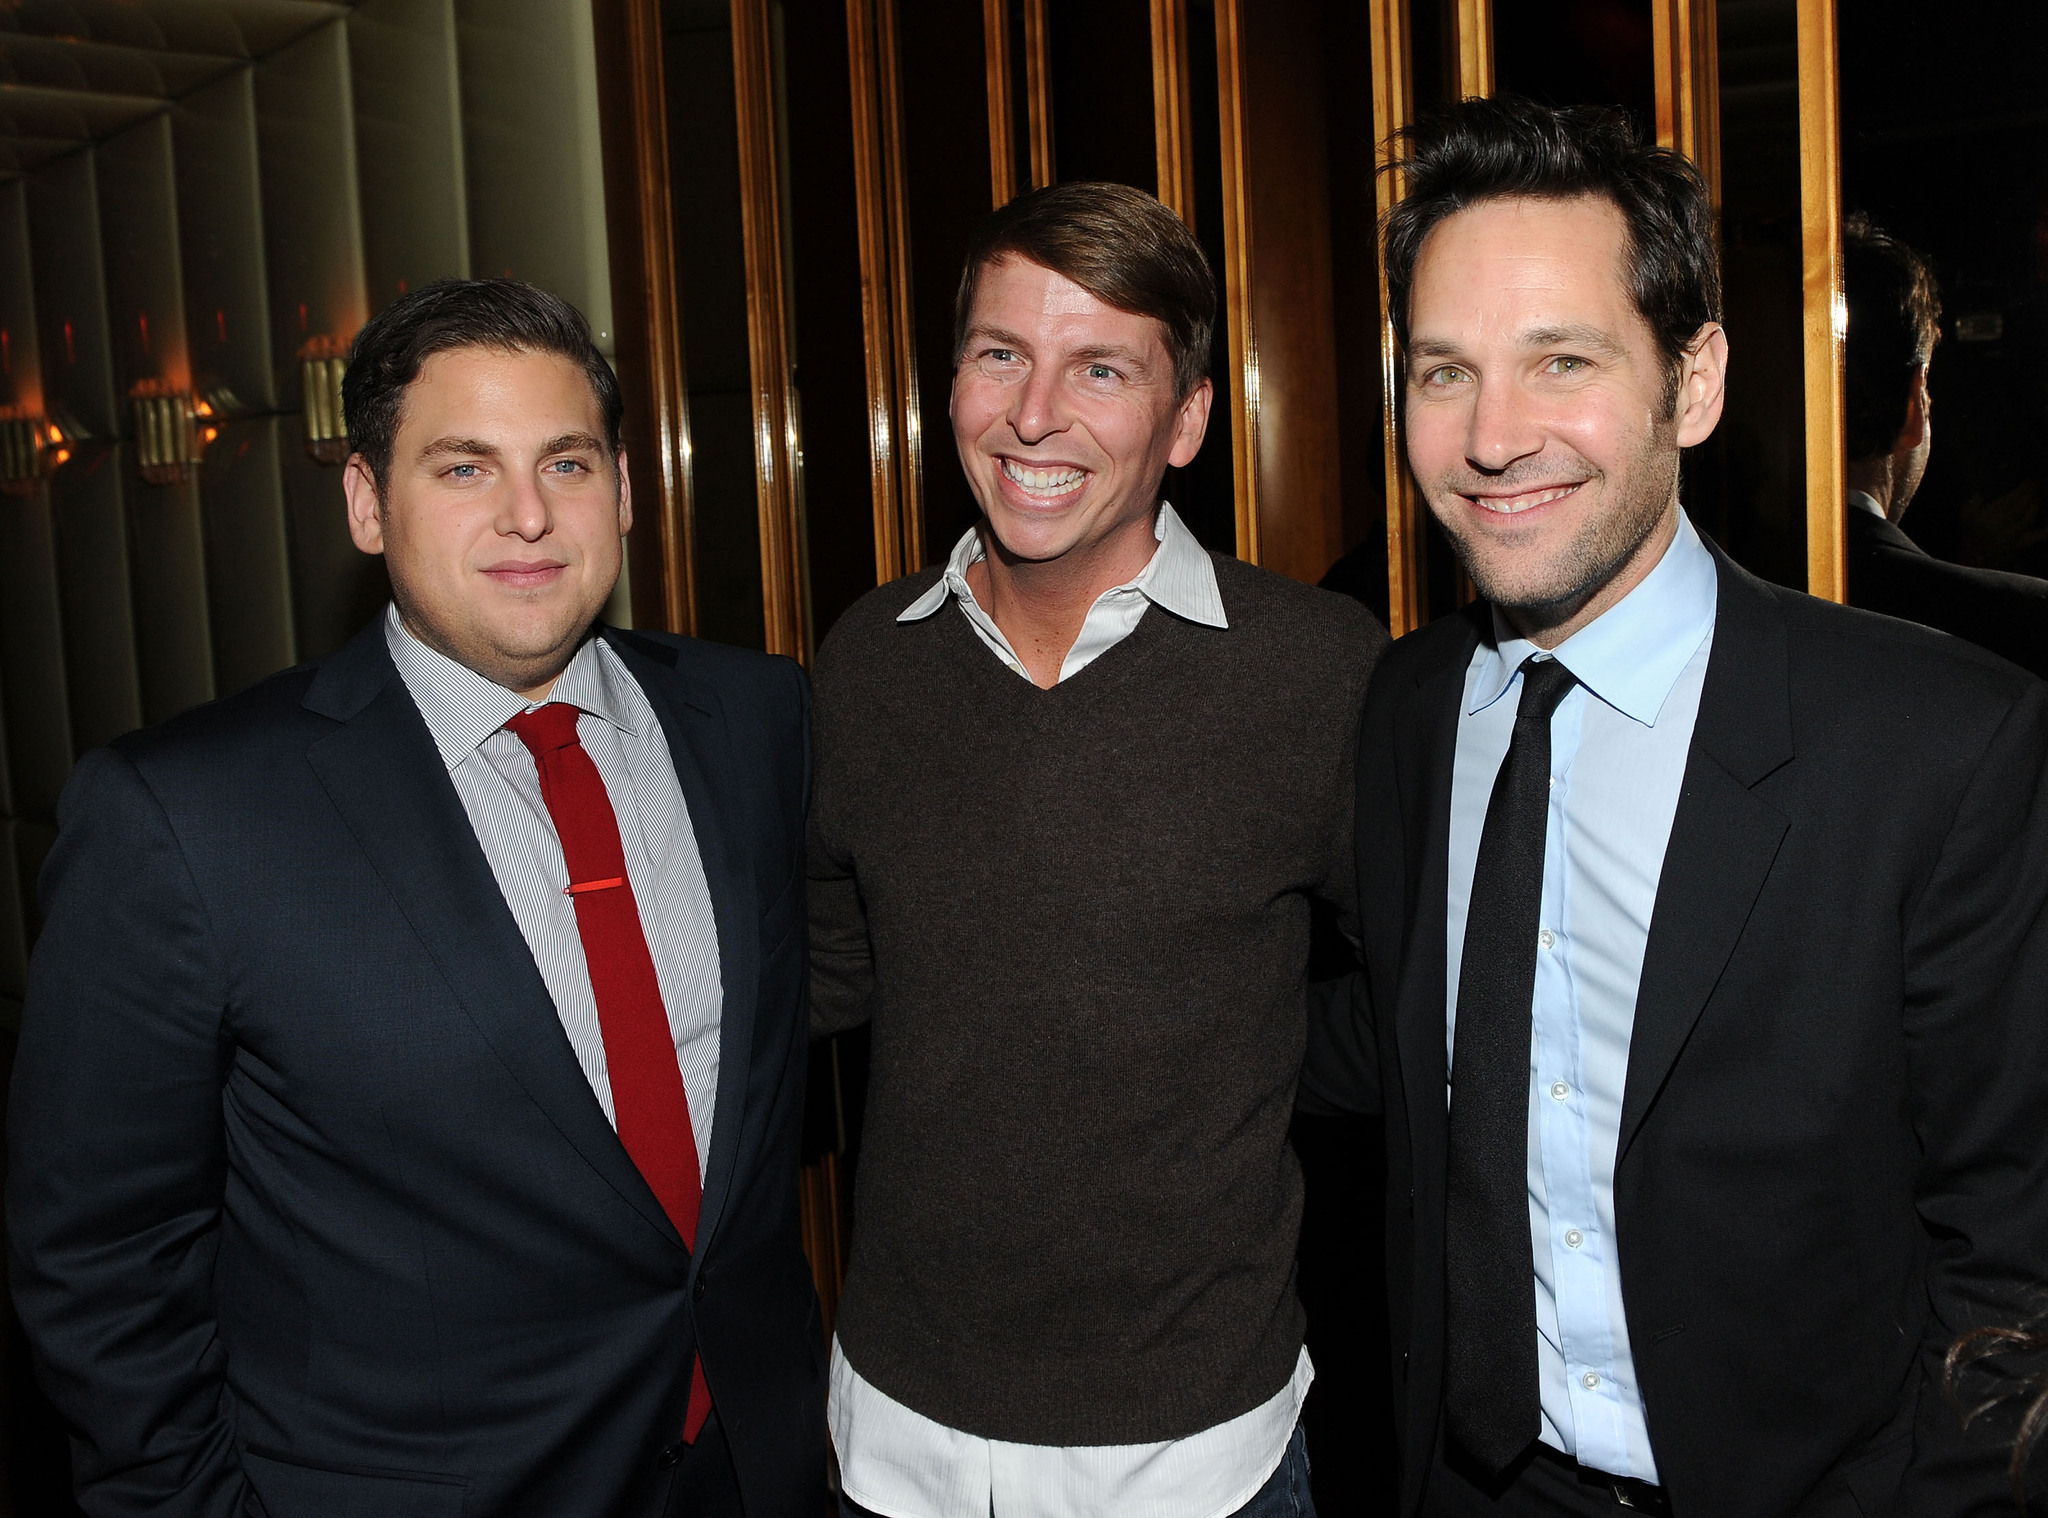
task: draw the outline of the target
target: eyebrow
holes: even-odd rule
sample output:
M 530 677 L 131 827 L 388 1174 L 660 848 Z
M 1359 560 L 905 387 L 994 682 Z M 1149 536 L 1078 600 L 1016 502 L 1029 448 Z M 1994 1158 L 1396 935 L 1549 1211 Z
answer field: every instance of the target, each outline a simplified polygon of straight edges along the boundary
M 493 444 L 473 438 L 441 437 L 427 444 L 419 451 L 419 461 L 423 463 L 450 457 L 499 458 L 500 450 Z M 581 451 L 593 451 L 603 454 L 609 451 L 603 440 L 588 432 L 576 431 L 559 435 L 547 441 L 540 450 L 542 456 Z
M 1111 344 L 1098 344 L 1075 349 L 1071 355 L 1073 359 L 1084 362 L 1095 362 L 1107 359 L 1120 360 L 1142 370 L 1149 368 L 1147 356 L 1140 351 L 1123 345 Z
M 992 342 L 1001 346 L 1021 348 L 1027 346 L 1025 340 L 1019 335 L 1005 329 L 984 325 L 977 325 L 969 329 L 963 347 L 978 341 Z
M 477 439 L 450 437 L 441 437 L 423 446 L 418 455 L 419 461 L 428 462 L 439 458 L 460 456 L 471 457 L 498 458 L 500 452 L 495 445 Z
M 1537 349 L 1561 347 L 1589 350 L 1613 357 L 1626 357 L 1627 349 L 1605 330 L 1589 324 L 1567 324 L 1531 329 L 1517 336 L 1516 345 L 1524 349 Z M 1458 358 L 1465 352 L 1464 346 L 1445 339 L 1424 338 L 1413 341 L 1406 348 L 1411 358 Z

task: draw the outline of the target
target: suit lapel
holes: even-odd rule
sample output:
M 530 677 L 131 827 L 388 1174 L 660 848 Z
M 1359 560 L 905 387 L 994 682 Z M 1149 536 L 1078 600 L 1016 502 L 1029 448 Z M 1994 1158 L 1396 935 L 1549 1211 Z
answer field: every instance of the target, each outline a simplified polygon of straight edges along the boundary
M 380 619 L 322 667 L 303 704 L 343 724 L 310 746 L 307 761 L 467 1015 L 521 1086 L 597 1173 L 669 1241 L 680 1248 L 680 1238 L 607 1121 L 575 1057 L 553 1004 L 423 720 L 390 660 Z
M 1442 1156 L 1446 1137 L 1447 925 L 1448 838 L 1458 726 L 1466 673 L 1480 634 L 1476 614 L 1467 614 L 1464 634 L 1448 641 L 1441 661 L 1418 674 L 1405 741 L 1396 743 L 1397 784 L 1400 788 L 1409 907 L 1400 961 L 1403 969 L 1396 999 L 1401 1067 L 1415 1155 Z
M 750 1078 L 759 976 L 758 914 L 752 860 L 734 841 L 734 823 L 745 814 L 734 794 L 734 766 L 725 717 L 717 693 L 702 681 L 685 681 L 674 667 L 674 652 L 662 645 L 607 629 L 605 636 L 640 683 L 664 728 L 703 864 L 718 938 L 722 994 L 719 1075 L 695 1253 L 700 1259 L 716 1229 L 731 1190 L 745 1116 L 745 1098 Z
M 1640 979 L 1621 1118 L 1617 1162 L 1625 1156 L 1728 962 L 1789 828 L 1789 819 L 1755 793 L 1754 786 L 1793 758 L 1786 629 L 1768 590 L 1716 550 L 1720 592 L 1714 639 L 1683 782 L 1663 863 Z

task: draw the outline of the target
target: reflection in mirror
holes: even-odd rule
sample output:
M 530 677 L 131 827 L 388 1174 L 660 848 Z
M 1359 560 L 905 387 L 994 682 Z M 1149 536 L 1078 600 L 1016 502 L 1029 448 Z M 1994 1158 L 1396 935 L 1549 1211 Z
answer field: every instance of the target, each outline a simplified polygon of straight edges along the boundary
M 1724 306 L 1730 350 L 1727 408 L 1713 437 L 1686 458 L 1683 498 L 1696 524 L 1749 570 L 1778 583 L 1803 589 L 1806 582 L 1802 268 L 1796 0 L 1721 0 L 1718 9 Z
M 1929 438 L 1924 475 L 1901 526 L 1927 553 L 1968 565 L 2048 575 L 2048 511 L 2043 510 L 2044 464 L 2035 442 L 2048 418 L 2048 109 L 2042 107 L 2040 81 L 2048 67 L 2048 22 L 2038 4 L 1972 6 L 1967 46 L 1929 47 L 1923 8 L 1906 0 L 1858 0 L 1841 11 L 1844 206 L 1931 260 L 1945 315 L 1929 372 L 1930 410 L 1942 425 Z M 1852 407 L 1858 330 L 1852 307 L 1850 343 Z M 1856 597 L 1856 556 L 1851 553 L 1852 599 Z M 1858 455 L 1852 419 L 1851 460 Z

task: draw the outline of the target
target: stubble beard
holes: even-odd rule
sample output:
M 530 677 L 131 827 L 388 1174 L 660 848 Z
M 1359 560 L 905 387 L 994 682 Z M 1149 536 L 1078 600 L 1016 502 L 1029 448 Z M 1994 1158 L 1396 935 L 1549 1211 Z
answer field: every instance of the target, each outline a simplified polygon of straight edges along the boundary
M 1463 506 L 1437 514 L 1462 564 L 1480 595 L 1528 628 L 1562 627 L 1628 565 L 1663 519 L 1675 495 L 1678 461 L 1675 451 L 1667 460 L 1661 439 L 1645 438 L 1621 481 L 1622 495 L 1618 505 L 1591 518 L 1546 562 L 1533 562 L 1528 548 L 1485 542 L 1450 525 L 1463 517 Z M 1595 470 L 1581 489 L 1612 482 L 1614 477 Z M 1449 481 L 1440 483 L 1432 498 L 1450 498 L 1459 493 Z

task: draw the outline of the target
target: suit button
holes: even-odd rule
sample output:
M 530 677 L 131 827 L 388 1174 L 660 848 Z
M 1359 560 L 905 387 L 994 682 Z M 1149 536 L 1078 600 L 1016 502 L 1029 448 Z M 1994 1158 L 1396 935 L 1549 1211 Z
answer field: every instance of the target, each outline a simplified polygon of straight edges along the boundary
M 706 1287 L 706 1274 L 700 1272 L 694 1284 L 692 1295 L 694 1301 L 701 1301 L 705 1295 Z
M 687 1449 L 687 1444 L 678 1442 L 666 1447 L 661 1451 L 657 1459 L 658 1468 L 664 1470 L 671 1469 L 680 1463 Z

